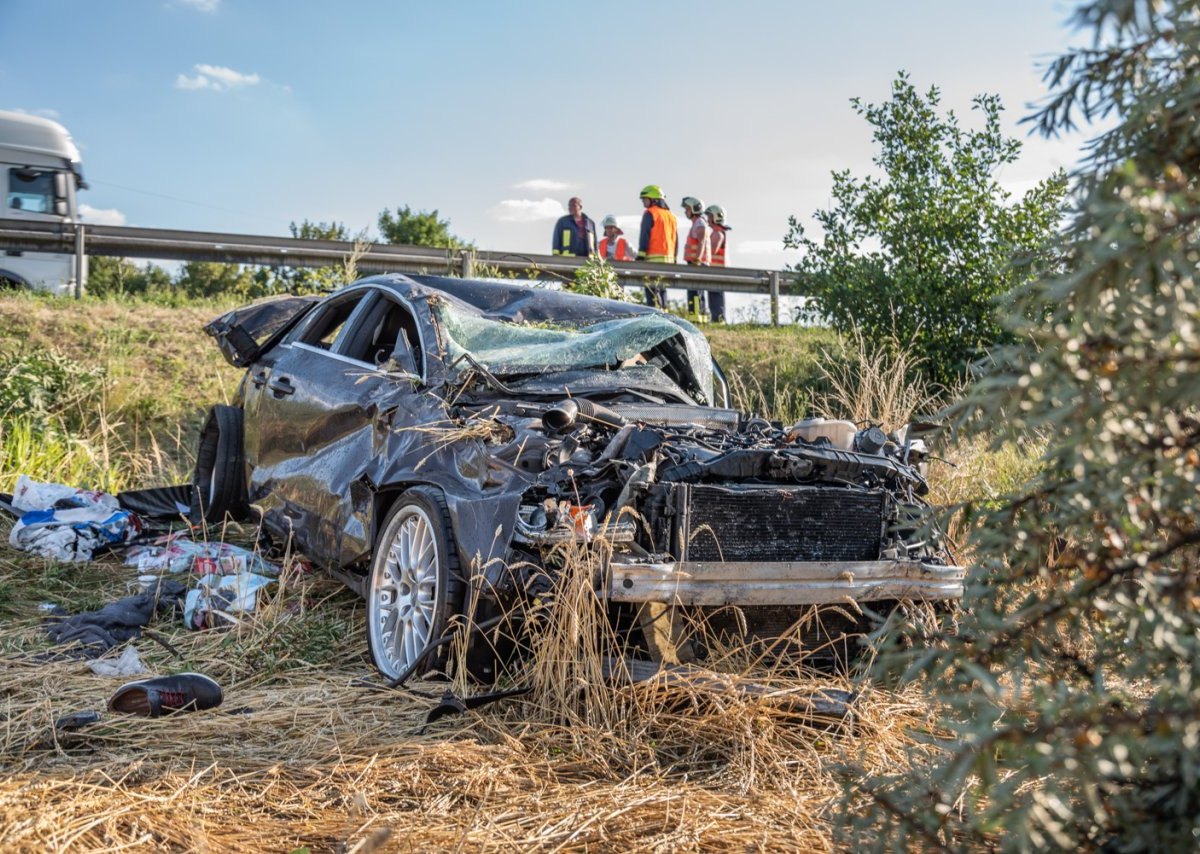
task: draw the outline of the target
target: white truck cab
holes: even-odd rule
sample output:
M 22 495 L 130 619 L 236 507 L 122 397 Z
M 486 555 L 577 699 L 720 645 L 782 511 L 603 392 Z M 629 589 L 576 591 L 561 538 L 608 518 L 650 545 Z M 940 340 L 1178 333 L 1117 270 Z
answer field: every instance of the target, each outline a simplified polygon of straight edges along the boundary
M 79 152 L 66 129 L 56 122 L 44 118 L 13 112 L 0 111 L 0 190 L 3 207 L 0 218 L 35 222 L 76 223 L 79 218 L 76 193 L 87 186 L 83 179 Z M 74 288 L 76 275 L 75 256 L 69 253 L 28 252 L 7 250 L 0 257 L 0 287 L 21 287 L 66 294 Z

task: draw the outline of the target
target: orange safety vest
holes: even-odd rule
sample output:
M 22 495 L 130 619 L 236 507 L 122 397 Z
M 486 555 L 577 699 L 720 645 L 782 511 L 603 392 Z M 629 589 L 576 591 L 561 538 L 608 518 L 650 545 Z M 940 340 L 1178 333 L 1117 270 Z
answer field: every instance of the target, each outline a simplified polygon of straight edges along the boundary
M 677 251 L 677 221 L 674 215 L 667 209 L 653 205 L 646 209 L 650 214 L 653 220 L 649 238 L 649 244 L 644 254 L 644 260 L 652 262 L 669 263 L 675 263 Z
M 727 229 L 722 225 L 712 224 L 713 233 L 711 239 L 712 252 L 711 263 L 712 266 L 726 266 L 726 259 Z
M 621 236 L 617 236 L 614 252 L 614 260 L 623 261 L 627 261 L 634 260 L 635 256 L 630 247 L 627 240 Z M 607 258 L 608 238 L 604 237 L 599 242 L 597 254 L 602 258 Z
M 703 260 L 702 254 L 701 238 L 695 236 L 693 231 L 690 229 L 685 243 L 684 258 L 685 262 L 691 264 L 701 264 Z M 711 254 L 706 264 L 711 262 Z M 707 239 L 712 240 L 711 236 Z

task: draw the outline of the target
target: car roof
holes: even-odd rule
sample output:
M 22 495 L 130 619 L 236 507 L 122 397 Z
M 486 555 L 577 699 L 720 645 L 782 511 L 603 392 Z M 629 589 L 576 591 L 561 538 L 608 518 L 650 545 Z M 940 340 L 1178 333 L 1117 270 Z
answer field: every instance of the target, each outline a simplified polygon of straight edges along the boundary
M 658 314 L 656 309 L 634 303 L 600 298 L 513 282 L 457 278 L 441 276 L 385 274 L 361 280 L 354 285 L 373 284 L 387 287 L 401 294 L 411 294 L 413 282 L 425 289 L 442 293 L 477 310 L 481 315 L 517 322 L 557 321 L 566 323 L 595 322 L 624 317 Z

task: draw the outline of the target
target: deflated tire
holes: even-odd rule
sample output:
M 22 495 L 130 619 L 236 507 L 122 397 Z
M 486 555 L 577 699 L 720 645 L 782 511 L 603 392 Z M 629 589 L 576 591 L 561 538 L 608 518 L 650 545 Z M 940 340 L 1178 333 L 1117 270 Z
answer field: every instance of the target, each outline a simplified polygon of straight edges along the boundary
M 212 408 L 201 432 L 193 481 L 194 488 L 191 509 L 192 520 L 217 523 L 228 517 L 235 519 L 246 518 L 249 511 L 246 487 L 245 461 L 243 447 L 243 414 L 241 409 L 218 404 Z

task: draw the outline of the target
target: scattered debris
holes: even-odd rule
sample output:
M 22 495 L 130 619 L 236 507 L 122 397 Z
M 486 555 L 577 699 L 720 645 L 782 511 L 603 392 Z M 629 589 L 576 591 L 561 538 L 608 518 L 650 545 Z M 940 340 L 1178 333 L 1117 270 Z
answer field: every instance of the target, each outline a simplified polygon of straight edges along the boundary
M 159 609 L 172 610 L 178 606 L 186 590 L 185 585 L 171 580 L 161 580 L 150 590 L 112 602 L 97 610 L 63 618 L 48 617 L 46 631 L 52 641 L 57 645 L 76 644 L 77 648 L 68 653 L 47 654 L 47 658 L 97 658 L 119 645 L 140 636 L 143 628 L 148 625 Z
M 170 533 L 144 544 L 133 545 L 125 551 L 125 564 L 136 567 L 139 574 L 154 573 L 178 573 L 190 571 L 197 575 L 226 575 L 243 573 L 248 571 L 263 575 L 277 575 L 280 568 L 265 560 L 261 555 L 239 546 L 227 543 L 194 541 L 185 534 Z
M 125 677 L 138 675 L 148 671 L 142 662 L 135 647 L 131 644 L 125 647 L 120 656 L 115 659 L 101 658 L 87 662 L 88 668 L 98 675 L 113 677 Z
M 55 721 L 55 729 L 60 732 L 72 732 L 101 721 L 101 714 L 94 710 L 87 710 L 62 715 Z
M 25 475 L 20 475 L 9 507 L 18 518 L 10 534 L 10 544 L 15 548 L 64 562 L 87 562 L 99 550 L 128 543 L 141 533 L 144 524 L 138 516 L 122 508 L 117 498 L 104 492 L 84 490 L 62 485 L 35 481 Z
M 184 624 L 191 629 L 212 628 L 220 624 L 220 615 L 250 613 L 256 609 L 258 591 L 275 582 L 275 579 L 245 571 L 227 575 L 204 575 L 199 577 L 198 586 L 188 591 L 184 606 Z

